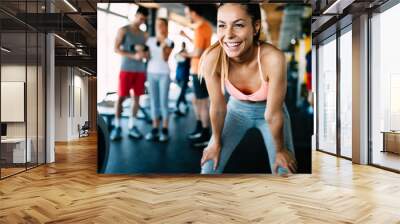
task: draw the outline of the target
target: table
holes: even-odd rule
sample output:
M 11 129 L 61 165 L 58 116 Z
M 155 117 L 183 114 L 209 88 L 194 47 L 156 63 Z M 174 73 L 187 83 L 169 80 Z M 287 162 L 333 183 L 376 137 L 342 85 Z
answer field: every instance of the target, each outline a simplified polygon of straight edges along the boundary
M 383 134 L 383 148 L 382 152 L 390 152 L 398 154 L 400 154 L 400 131 L 384 131 L 380 132 Z
M 26 138 L 4 138 L 6 139 L 1 139 L 1 153 L 2 159 L 5 159 L 6 163 L 20 163 L 31 162 L 31 156 L 32 158 L 31 150 L 32 142 L 30 138 L 24 139 Z M 25 146 L 27 142 L 26 152 L 25 150 Z

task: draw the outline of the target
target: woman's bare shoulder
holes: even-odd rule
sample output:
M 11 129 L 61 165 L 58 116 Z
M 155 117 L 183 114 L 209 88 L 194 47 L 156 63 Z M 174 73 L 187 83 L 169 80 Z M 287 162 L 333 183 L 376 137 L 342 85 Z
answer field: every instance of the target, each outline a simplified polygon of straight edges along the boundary
M 265 42 L 266 43 L 261 44 L 260 54 L 261 58 L 261 61 L 265 62 L 274 63 L 272 64 L 279 63 L 285 63 L 285 56 L 282 50 L 279 49 L 273 45 L 269 43 Z
M 215 73 L 218 73 L 219 68 L 217 68 L 218 63 L 219 59 L 220 50 L 219 47 L 213 47 L 215 48 L 210 48 L 205 51 L 202 55 L 201 58 L 201 64 L 200 62 L 201 69 L 199 70 L 203 71 L 203 75 L 206 76 L 208 76 Z
M 263 43 L 261 46 L 260 53 L 260 58 L 262 69 L 264 73 L 266 80 L 270 80 L 273 77 L 280 77 L 283 75 L 285 69 L 286 63 L 285 54 L 279 49 L 271 44 L 267 43 Z
M 219 55 L 219 47 L 215 47 L 213 48 L 212 47 L 208 48 L 203 54 L 202 57 L 204 57 L 204 61 L 207 62 L 212 62 L 217 60 Z

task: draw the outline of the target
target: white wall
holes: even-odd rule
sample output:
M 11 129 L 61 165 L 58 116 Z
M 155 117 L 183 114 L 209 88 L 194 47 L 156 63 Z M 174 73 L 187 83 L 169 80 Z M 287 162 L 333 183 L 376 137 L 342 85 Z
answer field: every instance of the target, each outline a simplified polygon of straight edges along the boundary
M 80 71 L 75 69 L 74 72 L 74 80 L 73 84 L 74 88 L 73 87 L 74 91 L 72 92 L 73 96 L 71 96 L 74 101 L 73 104 L 74 106 L 71 111 L 72 111 L 71 136 L 72 134 L 73 138 L 78 138 L 79 133 L 78 132 L 78 127 L 77 129 L 78 124 L 82 126 L 86 120 L 87 122 L 88 120 L 88 77 L 83 77 L 81 72 Z
M 69 67 L 56 67 L 56 78 L 55 86 L 56 84 L 55 99 L 55 124 L 56 126 L 55 141 L 68 141 L 78 138 L 78 124 L 83 125 L 88 119 L 88 78 L 83 76 L 82 72 L 75 68 Z
M 55 127 L 55 141 L 67 141 L 68 137 L 68 130 L 67 119 L 69 115 L 68 112 L 68 102 L 69 98 L 68 93 L 69 78 L 67 74 L 68 74 L 68 67 L 56 67 L 55 70 Z

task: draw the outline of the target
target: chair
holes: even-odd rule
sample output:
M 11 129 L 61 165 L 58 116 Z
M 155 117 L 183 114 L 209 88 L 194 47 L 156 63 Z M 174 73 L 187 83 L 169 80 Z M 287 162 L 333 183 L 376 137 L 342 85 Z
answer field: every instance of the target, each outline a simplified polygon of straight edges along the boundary
M 90 128 L 89 121 L 85 121 L 85 122 L 81 127 L 78 123 L 78 128 L 79 138 L 84 137 L 85 137 L 89 136 L 89 132 Z

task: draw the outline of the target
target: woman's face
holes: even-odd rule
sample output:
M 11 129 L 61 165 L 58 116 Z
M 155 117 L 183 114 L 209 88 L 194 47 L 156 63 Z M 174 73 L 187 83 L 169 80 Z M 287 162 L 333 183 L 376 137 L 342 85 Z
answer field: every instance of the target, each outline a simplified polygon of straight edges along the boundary
M 247 13 L 244 7 L 239 4 L 227 4 L 222 6 L 218 9 L 217 22 L 217 36 L 220 43 L 229 58 L 233 58 L 242 56 L 244 52 L 248 51 L 252 45 L 254 36 L 256 31 L 253 26 L 251 18 Z M 256 29 L 259 30 L 259 23 L 256 24 Z
M 168 30 L 168 28 L 165 22 L 159 19 L 157 19 L 156 22 L 156 31 L 157 33 L 162 35 L 163 36 L 167 36 Z

